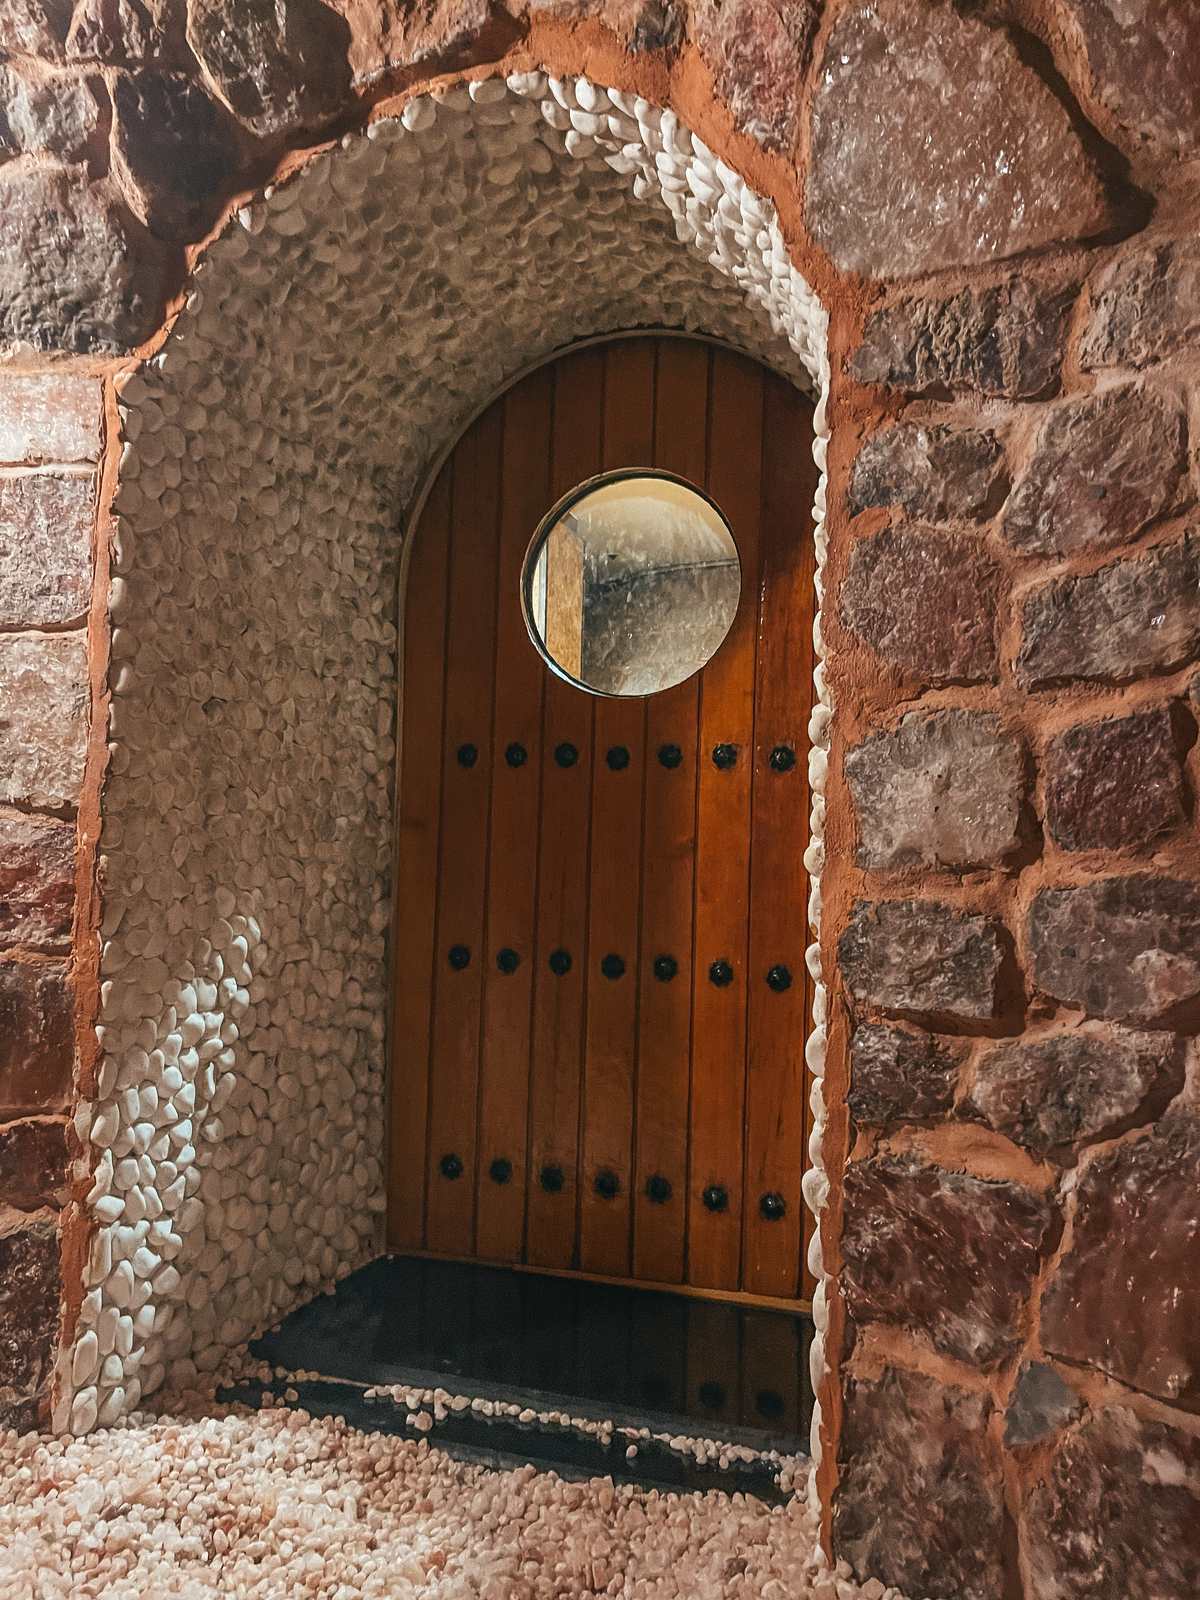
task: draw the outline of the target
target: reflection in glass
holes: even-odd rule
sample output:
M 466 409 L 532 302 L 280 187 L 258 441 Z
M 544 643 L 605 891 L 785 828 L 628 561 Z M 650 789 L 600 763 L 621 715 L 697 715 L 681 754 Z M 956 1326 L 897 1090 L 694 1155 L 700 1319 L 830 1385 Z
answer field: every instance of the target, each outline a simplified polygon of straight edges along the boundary
M 560 674 L 597 694 L 643 697 L 682 682 L 703 667 L 717 650 L 733 622 L 740 591 L 740 568 L 736 548 L 725 519 L 706 495 L 666 473 L 627 471 L 597 477 L 568 494 L 548 515 L 530 547 L 524 574 L 525 615 L 535 645 Z

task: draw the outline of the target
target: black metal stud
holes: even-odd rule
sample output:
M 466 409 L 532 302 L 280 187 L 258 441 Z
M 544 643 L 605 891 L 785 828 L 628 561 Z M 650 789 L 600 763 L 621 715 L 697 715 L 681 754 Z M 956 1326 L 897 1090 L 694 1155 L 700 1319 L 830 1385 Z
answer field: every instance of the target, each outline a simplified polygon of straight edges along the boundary
M 630 764 L 630 753 L 627 747 L 619 745 L 610 748 L 606 754 L 606 764 L 613 772 L 625 770 Z
M 517 951 L 509 947 L 503 947 L 497 952 L 496 963 L 498 970 L 505 975 L 510 975 L 516 971 L 520 963 L 520 957 Z
M 723 1385 L 715 1380 L 705 1380 L 698 1387 L 697 1394 L 699 1400 L 704 1407 L 715 1410 L 723 1406 L 726 1399 L 726 1391 Z
M 786 1203 L 783 1196 L 777 1192 L 771 1191 L 761 1195 L 759 1206 L 760 1213 L 764 1220 L 771 1221 L 781 1220 L 786 1214 Z
M 542 1189 L 548 1193 L 555 1194 L 562 1191 L 565 1181 L 563 1170 L 560 1166 L 553 1164 L 547 1164 L 542 1167 L 539 1174 L 539 1182 Z
M 608 953 L 602 959 L 600 965 L 602 974 L 607 978 L 614 981 L 622 976 L 625 971 L 625 963 L 622 957 L 614 953 Z
M 768 760 L 770 768 L 775 772 L 782 774 L 790 771 L 796 766 L 796 757 L 794 749 L 790 746 L 785 744 L 775 745 L 770 754 Z
M 562 976 L 570 971 L 572 964 L 572 958 L 566 950 L 561 948 L 552 951 L 548 959 L 548 964 L 551 972 L 557 976 Z
M 652 1203 L 663 1204 L 670 1200 L 673 1191 L 670 1181 L 664 1176 L 660 1174 L 653 1174 L 647 1180 L 645 1187 L 645 1194 Z
M 760 1415 L 770 1420 L 776 1420 L 783 1415 L 784 1407 L 783 1399 L 778 1392 L 768 1389 L 757 1391 L 755 1399 L 756 1409 Z
M 774 964 L 769 969 L 766 975 L 766 980 L 768 987 L 778 994 L 790 989 L 792 982 L 792 974 L 789 968 L 784 964 Z
M 521 743 L 515 741 L 508 744 L 505 751 L 505 761 L 510 768 L 519 768 L 524 765 L 527 760 L 527 751 Z
M 659 762 L 664 768 L 671 769 L 679 768 L 683 759 L 683 753 L 680 747 L 675 744 L 668 743 L 660 746 L 657 754 Z
M 574 766 L 578 759 L 578 749 L 574 744 L 568 741 L 563 741 L 556 746 L 554 752 L 554 759 L 559 768 L 568 769 Z
M 653 967 L 653 972 L 656 979 L 661 982 L 669 982 L 678 974 L 678 963 L 675 958 L 668 954 L 663 954 L 654 958 Z
M 478 758 L 478 747 L 472 743 L 464 743 L 457 748 L 456 756 L 458 763 L 461 767 L 469 769 L 474 767 Z
M 726 959 L 718 959 L 711 963 L 709 970 L 709 979 L 714 986 L 721 987 L 728 986 L 733 982 L 734 972 L 732 965 Z
M 440 1158 L 439 1169 L 443 1177 L 449 1180 L 457 1180 L 463 1174 L 463 1163 L 460 1157 L 454 1153 L 447 1153 Z
M 709 1212 L 717 1214 L 725 1212 L 728 1207 L 728 1192 L 721 1184 L 710 1184 L 703 1190 L 702 1197 L 703 1204 Z
M 511 1180 L 513 1173 L 513 1167 L 511 1161 L 503 1157 L 496 1157 L 489 1165 L 489 1177 L 496 1183 L 502 1185 L 507 1184 Z
M 463 970 L 470 964 L 471 954 L 469 948 L 464 945 L 457 944 L 450 947 L 447 958 L 451 968 L 457 971 Z
M 620 1190 L 620 1181 L 618 1175 L 610 1169 L 602 1169 L 595 1177 L 594 1186 L 598 1195 L 605 1199 L 614 1199 Z
M 711 756 L 714 766 L 721 770 L 728 770 L 736 765 L 738 754 L 738 746 L 731 743 L 719 743 L 712 749 Z

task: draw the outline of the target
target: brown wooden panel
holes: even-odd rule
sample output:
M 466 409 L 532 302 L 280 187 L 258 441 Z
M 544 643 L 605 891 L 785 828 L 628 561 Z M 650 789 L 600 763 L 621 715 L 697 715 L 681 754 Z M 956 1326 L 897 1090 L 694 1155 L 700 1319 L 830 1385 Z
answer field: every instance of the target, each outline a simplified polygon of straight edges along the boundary
M 687 1312 L 687 1390 L 689 1406 L 701 1406 L 714 1421 L 737 1421 L 739 1416 L 740 1382 L 736 1363 L 731 1363 L 730 1352 L 739 1350 L 739 1309 L 734 1304 L 690 1301 Z
M 744 1110 L 750 812 L 757 607 L 763 393 L 763 370 L 742 359 L 717 350 L 713 358 L 708 487 L 734 532 L 742 568 L 741 596 L 733 627 L 702 674 L 696 854 L 695 946 L 693 956 L 694 1007 L 688 1211 L 688 1281 L 712 1287 L 737 1288 L 740 1269 L 740 1212 L 743 1191 L 742 1132 Z M 711 754 L 721 743 L 736 746 L 735 764 L 720 771 Z M 708 1186 L 719 1186 L 727 1198 L 722 1209 L 707 1208 L 701 1197 Z M 719 987 L 709 978 L 714 961 L 730 965 L 733 981 Z
M 801 1366 L 803 1358 L 797 1321 L 787 1315 L 748 1311 L 743 1314 L 741 1341 L 742 1412 L 745 1425 L 768 1428 L 780 1434 L 794 1437 L 800 1430 Z
M 530 1088 L 530 1154 L 527 1193 L 526 1259 L 536 1265 L 568 1267 L 576 1261 L 577 1169 L 587 947 L 590 797 L 595 701 L 549 673 L 546 679 L 540 756 L 542 780 L 537 937 Z M 599 470 L 601 455 L 604 351 L 592 349 L 568 357 L 555 367 L 550 496 L 552 500 Z M 544 1167 L 561 1173 L 561 1189 L 549 1193 L 538 1180 Z M 556 950 L 568 953 L 571 968 L 561 976 L 550 970 L 549 960 Z M 555 754 L 564 745 L 574 749 L 575 761 L 563 766 Z
M 808 885 L 801 852 L 808 835 L 807 725 L 813 665 L 812 618 L 814 559 L 811 522 L 816 470 L 811 457 L 811 407 L 792 387 L 774 377 L 767 379 L 763 455 L 760 624 L 757 660 L 752 818 L 752 858 L 746 1122 L 746 1188 L 742 1284 L 750 1292 L 768 1295 L 796 1295 L 800 1279 L 803 1221 L 800 1181 L 803 1169 L 806 1088 L 803 1048 L 806 1025 L 805 904 Z M 784 772 L 772 767 L 772 750 L 789 751 L 794 764 Z
M 387 1238 L 391 1248 L 420 1247 L 424 1234 L 428 1077 L 431 1030 L 442 761 L 408 759 L 408 751 L 441 751 L 446 654 L 445 637 L 452 467 L 445 466 L 430 491 L 410 553 L 403 638 L 402 707 L 398 785 L 398 837 L 391 961 L 393 985 Z
M 553 380 L 551 371 L 543 367 L 514 388 L 504 400 L 500 511 L 497 631 L 492 748 L 491 825 L 479 1106 L 477 1254 L 505 1261 L 522 1258 L 524 1234 L 531 1002 L 533 989 L 541 765 L 538 759 L 545 669 L 527 634 L 519 602 L 523 561 L 531 538 L 549 503 L 549 443 Z M 515 953 L 519 965 L 510 972 L 511 956 L 500 962 L 500 951 Z
M 481 1004 L 485 955 L 483 944 L 487 874 L 492 705 L 497 586 L 497 524 L 502 412 L 494 407 L 472 425 L 454 453 L 447 636 L 449 661 L 444 712 L 441 848 L 438 872 L 440 889 L 434 965 L 433 1046 L 431 1056 L 426 1242 L 431 1249 L 470 1254 L 474 1240 L 474 1182 Z M 469 964 L 457 970 L 448 958 L 455 946 L 469 951 Z M 474 764 L 464 766 L 457 754 L 468 743 L 478 750 Z M 442 1161 L 456 1157 L 462 1169 L 455 1179 L 443 1174 Z M 436 759 L 432 750 L 409 750 L 411 760 Z
M 683 1279 L 687 1180 L 688 1105 L 691 1049 L 691 979 L 699 677 L 650 698 L 646 704 L 644 832 L 635 1170 L 634 1276 L 652 1281 L 675 1282 Z M 706 478 L 710 351 L 706 346 L 677 340 L 658 341 L 654 453 L 654 464 L 703 487 Z M 647 1196 L 645 1184 L 655 1174 L 671 1184 L 671 1200 L 658 1204 Z M 656 978 L 654 963 L 659 956 L 671 958 L 677 968 L 674 978 Z M 663 766 L 658 753 L 674 745 L 684 757 L 677 767 Z
M 639 959 L 639 926 L 646 704 L 642 698 L 596 700 L 591 823 L 591 862 L 580 1198 L 580 1265 L 583 1270 L 612 1275 L 630 1271 L 631 1235 L 631 1195 Z M 651 465 L 654 427 L 654 346 L 648 339 L 606 348 L 602 465 L 605 469 Z M 596 1180 L 616 1180 L 617 1191 L 600 1193 Z M 605 966 L 614 960 L 622 965 L 619 977 L 606 976 Z M 626 765 L 609 761 L 609 751 L 625 751 Z

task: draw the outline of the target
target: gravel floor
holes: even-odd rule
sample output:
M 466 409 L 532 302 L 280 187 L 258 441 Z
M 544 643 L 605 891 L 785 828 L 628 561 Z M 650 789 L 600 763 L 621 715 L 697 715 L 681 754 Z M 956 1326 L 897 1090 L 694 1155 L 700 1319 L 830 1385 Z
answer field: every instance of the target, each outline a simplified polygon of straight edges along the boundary
M 76 1440 L 0 1433 L 0 1595 L 5 1600 L 95 1600 L 224 1597 L 418 1600 L 534 1600 L 605 1595 L 652 1599 L 878 1600 L 885 1592 L 877 1582 L 859 1588 L 814 1567 L 814 1526 L 800 1495 L 774 1510 L 740 1495 L 661 1494 L 596 1480 L 580 1485 L 528 1467 L 502 1473 L 456 1462 L 427 1443 L 356 1431 L 339 1421 L 278 1409 L 251 1413 L 239 1408 L 207 1415 L 146 1419 Z

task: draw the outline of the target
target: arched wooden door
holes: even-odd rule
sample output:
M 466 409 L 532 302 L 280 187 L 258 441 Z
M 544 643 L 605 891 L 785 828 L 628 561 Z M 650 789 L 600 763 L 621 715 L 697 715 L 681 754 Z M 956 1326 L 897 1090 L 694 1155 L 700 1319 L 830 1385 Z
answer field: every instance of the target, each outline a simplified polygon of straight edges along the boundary
M 804 1292 L 802 1180 L 809 1118 L 803 1047 L 809 1001 L 806 968 L 807 727 L 813 691 L 812 405 L 782 378 L 718 346 L 672 337 L 636 337 L 572 352 L 521 380 L 470 427 L 439 474 L 416 528 L 405 602 L 396 897 L 388 1232 L 389 1248 L 758 1296 L 795 1297 Z M 707 489 L 732 527 L 743 572 L 734 627 L 705 669 L 690 681 L 644 700 L 597 699 L 554 676 L 529 640 L 519 603 L 522 560 L 539 521 L 560 495 L 606 467 L 663 467 Z

